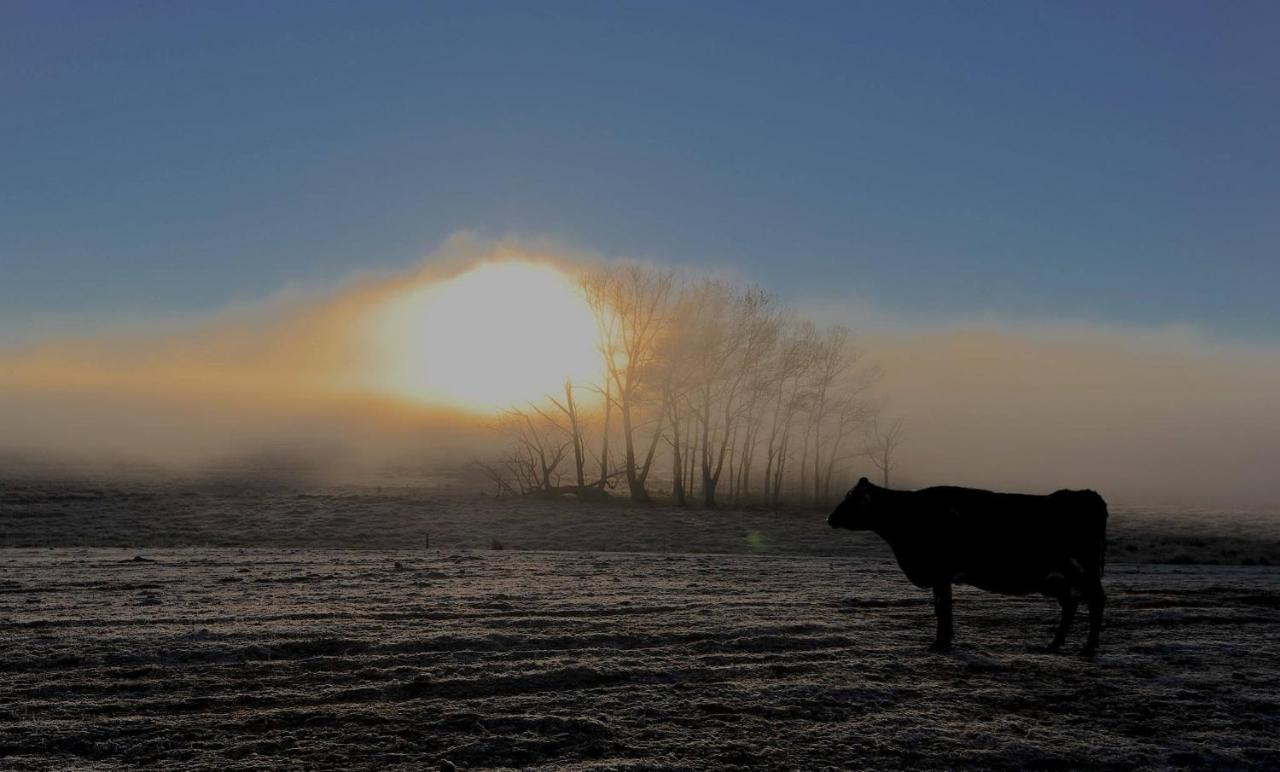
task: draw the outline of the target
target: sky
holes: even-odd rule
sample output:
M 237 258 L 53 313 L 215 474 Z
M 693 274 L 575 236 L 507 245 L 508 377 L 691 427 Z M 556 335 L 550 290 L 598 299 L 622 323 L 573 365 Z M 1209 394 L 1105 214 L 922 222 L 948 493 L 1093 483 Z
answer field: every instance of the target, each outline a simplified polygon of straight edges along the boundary
M 335 284 L 355 274 L 404 272 L 460 230 L 699 267 L 729 267 L 790 299 L 869 305 L 903 321 L 1083 322 L 1135 329 L 1189 327 L 1212 339 L 1270 345 L 1280 342 L 1280 88 L 1280 5 L 1273 3 L 767 3 L 19 2 L 0 0 L 0 344 L 21 342 L 70 327 L 212 312 L 300 285 Z

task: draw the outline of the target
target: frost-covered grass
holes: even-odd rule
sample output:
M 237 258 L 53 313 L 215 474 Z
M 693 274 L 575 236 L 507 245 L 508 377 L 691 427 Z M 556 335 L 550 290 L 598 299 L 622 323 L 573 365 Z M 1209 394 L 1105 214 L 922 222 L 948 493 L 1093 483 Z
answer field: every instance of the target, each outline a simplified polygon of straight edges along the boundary
M 393 768 L 565 766 L 575 768 L 1239 768 L 1280 766 L 1280 667 L 1274 651 L 1280 628 L 1280 572 L 1273 568 L 1111 565 L 1105 581 L 1112 600 L 1101 652 L 1095 659 L 1037 653 L 1056 619 L 1055 604 L 1039 598 L 1004 598 L 962 589 L 957 593 L 957 649 L 950 655 L 929 654 L 931 607 L 888 561 L 872 556 L 712 555 L 445 549 L 387 551 L 222 548 L 10 549 L 0 552 L 0 768 Z

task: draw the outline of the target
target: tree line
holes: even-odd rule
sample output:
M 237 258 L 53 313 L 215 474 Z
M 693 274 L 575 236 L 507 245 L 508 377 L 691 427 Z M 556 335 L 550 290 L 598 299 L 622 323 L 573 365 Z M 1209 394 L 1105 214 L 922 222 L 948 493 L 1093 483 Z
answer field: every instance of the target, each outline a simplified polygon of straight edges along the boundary
M 783 307 L 764 289 L 738 286 L 718 278 L 679 278 L 673 271 L 637 264 L 620 264 L 589 271 L 579 283 L 595 322 L 602 373 L 597 383 L 564 382 L 561 392 L 502 412 L 495 426 L 508 440 L 502 457 L 475 464 L 502 495 L 576 495 L 583 498 L 603 497 L 610 488 L 624 490 L 634 502 L 649 502 L 658 493 L 681 505 L 696 500 L 709 507 L 724 503 L 828 503 L 851 483 L 855 459 L 866 458 L 887 482 L 902 432 L 902 419 L 884 425 L 869 391 L 877 375 L 841 325 L 821 328 Z

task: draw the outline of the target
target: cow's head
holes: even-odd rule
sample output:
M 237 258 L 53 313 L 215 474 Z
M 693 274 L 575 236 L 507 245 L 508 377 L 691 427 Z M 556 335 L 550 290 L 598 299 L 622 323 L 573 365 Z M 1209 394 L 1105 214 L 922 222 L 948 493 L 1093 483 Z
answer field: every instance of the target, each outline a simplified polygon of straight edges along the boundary
M 870 530 L 873 526 L 873 500 L 877 487 L 863 476 L 829 516 L 828 523 L 830 527 L 852 530 Z

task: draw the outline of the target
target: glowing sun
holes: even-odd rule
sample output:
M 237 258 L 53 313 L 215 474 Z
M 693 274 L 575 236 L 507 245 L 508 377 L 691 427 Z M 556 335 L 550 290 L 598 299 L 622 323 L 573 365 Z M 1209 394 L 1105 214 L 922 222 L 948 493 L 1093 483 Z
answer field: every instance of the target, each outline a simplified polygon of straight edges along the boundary
M 379 308 L 374 315 L 375 346 L 379 349 L 375 388 L 418 401 L 435 402 L 488 412 L 562 391 L 565 378 L 580 382 L 594 381 L 600 368 L 595 325 L 590 309 L 571 278 L 550 265 L 522 261 L 486 262 L 452 279 L 410 289 Z

